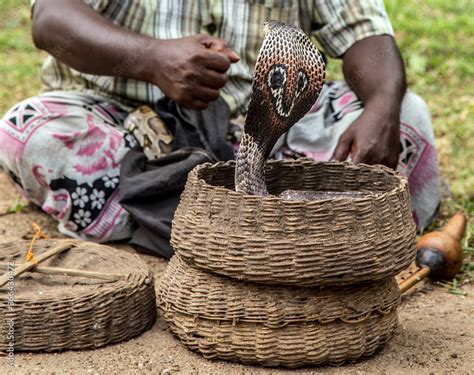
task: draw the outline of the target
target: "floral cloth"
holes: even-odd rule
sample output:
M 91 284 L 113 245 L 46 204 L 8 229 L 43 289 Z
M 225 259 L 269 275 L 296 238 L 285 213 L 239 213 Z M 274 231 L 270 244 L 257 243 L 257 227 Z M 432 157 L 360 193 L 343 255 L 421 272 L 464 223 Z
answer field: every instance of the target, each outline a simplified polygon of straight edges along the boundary
M 131 234 L 132 224 L 129 215 L 118 202 L 117 193 L 121 160 L 128 150 L 136 144 L 136 139 L 123 130 L 121 126 L 128 112 L 123 108 L 99 97 L 71 92 L 53 92 L 22 101 L 6 114 L 0 124 L 0 165 L 6 170 L 28 198 L 60 222 L 59 228 L 61 232 L 74 237 L 99 241 L 128 238 Z

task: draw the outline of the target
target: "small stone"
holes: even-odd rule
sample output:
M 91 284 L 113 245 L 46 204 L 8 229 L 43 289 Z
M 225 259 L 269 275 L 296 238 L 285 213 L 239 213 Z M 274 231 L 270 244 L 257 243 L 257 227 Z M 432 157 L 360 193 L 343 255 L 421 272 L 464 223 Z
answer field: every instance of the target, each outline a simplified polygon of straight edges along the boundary
M 457 353 L 452 353 L 450 354 L 451 358 L 457 358 L 458 357 Z

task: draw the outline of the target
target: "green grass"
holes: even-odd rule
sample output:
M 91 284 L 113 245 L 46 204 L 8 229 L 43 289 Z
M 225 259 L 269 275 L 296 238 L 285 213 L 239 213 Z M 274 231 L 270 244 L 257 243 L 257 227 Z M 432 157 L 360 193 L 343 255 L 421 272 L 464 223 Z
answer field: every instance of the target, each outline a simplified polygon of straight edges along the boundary
M 455 282 L 449 284 L 450 293 L 463 294 L 462 285 L 474 279 L 474 80 L 474 39 L 472 35 L 474 28 L 474 2 L 470 0 L 453 1 L 447 0 L 386 0 L 385 4 L 393 25 L 396 39 L 404 59 L 410 88 L 424 98 L 430 107 L 444 185 L 446 192 L 442 204 L 439 217 L 428 229 L 435 230 L 444 225 L 449 217 L 459 210 L 463 210 L 470 217 L 467 233 L 462 243 L 466 258 L 464 269 Z M 341 78 L 341 62 L 330 60 L 328 74 L 329 78 Z
M 29 1 L 9 0 L 2 0 L 2 5 L 0 8 L 0 113 L 3 113 L 18 101 L 35 94 L 41 89 L 41 83 L 38 76 L 41 65 L 42 58 L 44 55 L 36 50 L 31 39 L 30 32 L 30 22 Z
M 432 112 L 434 126 L 440 152 L 440 160 L 445 178 L 449 181 L 454 196 L 459 200 L 463 200 L 462 205 L 472 212 L 472 203 L 469 208 L 468 202 L 474 200 L 474 160 L 473 156 L 474 142 L 474 87 L 473 83 L 474 71 L 474 39 L 472 35 L 474 28 L 474 4 L 471 0 L 459 1 L 439 0 L 415 1 L 390 0 L 386 2 L 388 11 L 392 16 L 397 39 L 406 62 L 408 78 L 411 87 L 426 98 Z
M 396 38 L 406 63 L 408 80 L 411 89 L 424 97 L 431 110 L 442 172 L 447 192 L 442 204 L 439 217 L 429 229 L 436 229 L 445 224 L 446 220 L 457 210 L 462 210 L 469 215 L 468 233 L 463 242 L 467 260 L 462 274 L 451 288 L 458 291 L 460 285 L 473 278 L 474 260 L 474 114 L 474 39 L 471 34 L 474 29 L 474 2 L 470 0 L 386 0 L 386 6 L 396 33 Z M 0 113 L 4 112 L 19 100 L 35 94 L 40 90 L 41 84 L 38 78 L 38 74 L 44 54 L 35 50 L 30 37 L 29 0 L 2 0 L 0 11 Z M 328 77 L 340 77 L 340 63 L 331 61 Z
M 28 208 L 30 204 L 29 203 L 24 201 L 20 198 L 18 198 L 16 202 L 7 210 L 6 214 L 10 214 L 19 213 L 23 212 L 26 208 Z
M 447 0 L 426 0 L 422 1 L 388 0 L 386 6 L 396 33 L 396 38 L 406 63 L 408 80 L 411 88 L 425 98 L 431 110 L 443 178 L 451 193 L 443 201 L 440 218 L 429 229 L 435 229 L 445 223 L 446 219 L 456 211 L 460 209 L 464 210 L 470 217 L 467 234 L 462 243 L 466 258 L 463 271 L 451 285 L 449 291 L 456 294 L 463 294 L 462 285 L 474 279 L 474 221 L 474 110 L 474 39 L 472 35 L 474 28 L 474 3 L 470 0 L 453 1 Z

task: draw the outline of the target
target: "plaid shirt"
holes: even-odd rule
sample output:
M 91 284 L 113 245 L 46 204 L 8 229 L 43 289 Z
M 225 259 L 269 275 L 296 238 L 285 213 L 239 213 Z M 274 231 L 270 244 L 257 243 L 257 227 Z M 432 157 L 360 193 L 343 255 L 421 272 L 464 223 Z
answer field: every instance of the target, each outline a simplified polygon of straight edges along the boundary
M 393 30 L 384 7 L 383 0 L 174 0 L 83 0 L 93 9 L 116 24 L 138 33 L 161 39 L 178 38 L 200 33 L 207 33 L 224 39 L 241 58 L 239 62 L 232 65 L 228 71 L 228 81 L 221 94 L 234 114 L 245 108 L 250 94 L 253 70 L 263 37 L 263 20 L 272 19 L 300 26 L 315 42 L 322 51 L 332 57 L 339 57 L 357 41 L 369 36 L 386 34 L 393 35 Z M 153 103 L 164 95 L 159 88 L 149 83 L 129 79 L 80 73 L 68 67 L 50 56 L 45 59 L 42 71 L 42 78 L 47 90 L 73 90 L 88 91 L 109 97 L 133 105 L 144 103 Z

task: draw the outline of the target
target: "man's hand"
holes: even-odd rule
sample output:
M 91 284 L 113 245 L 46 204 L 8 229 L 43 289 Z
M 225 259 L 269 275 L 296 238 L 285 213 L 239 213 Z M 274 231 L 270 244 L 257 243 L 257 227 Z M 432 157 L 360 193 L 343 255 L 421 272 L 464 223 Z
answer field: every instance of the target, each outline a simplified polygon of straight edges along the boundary
M 224 40 L 203 34 L 170 40 L 160 40 L 156 53 L 156 65 L 152 81 L 172 100 L 188 108 L 199 110 L 206 109 L 209 103 L 219 98 L 219 90 L 225 85 L 227 78 L 225 74 L 231 64 L 239 61 L 239 56 L 229 48 Z
M 392 168 L 396 168 L 399 156 L 400 146 L 400 113 L 401 105 L 406 89 L 405 71 L 399 51 L 393 38 L 387 35 L 368 37 L 357 42 L 343 55 L 343 70 L 346 80 L 364 104 L 364 109 L 361 115 L 346 131 L 341 137 L 333 155 L 333 159 L 343 161 L 350 155 L 354 163 L 383 164 Z
M 399 112 L 396 107 L 395 111 L 387 111 L 383 108 L 376 108 L 366 107 L 359 118 L 343 133 L 335 150 L 332 158 L 341 161 L 346 160 L 350 155 L 353 163 L 382 164 L 395 169 L 398 163 L 400 148 L 400 141 Z

